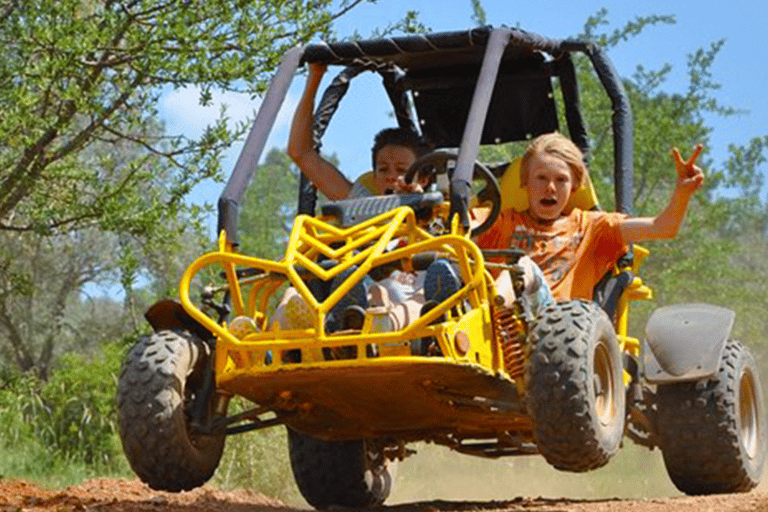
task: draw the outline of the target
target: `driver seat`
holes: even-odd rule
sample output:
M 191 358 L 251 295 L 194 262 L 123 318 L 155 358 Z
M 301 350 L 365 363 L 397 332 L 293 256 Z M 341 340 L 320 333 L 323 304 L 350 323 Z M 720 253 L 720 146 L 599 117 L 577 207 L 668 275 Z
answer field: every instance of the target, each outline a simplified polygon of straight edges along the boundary
M 365 188 L 373 195 L 378 195 L 378 193 L 374 183 L 374 171 L 371 170 L 363 173 L 358 177 L 356 181 Z

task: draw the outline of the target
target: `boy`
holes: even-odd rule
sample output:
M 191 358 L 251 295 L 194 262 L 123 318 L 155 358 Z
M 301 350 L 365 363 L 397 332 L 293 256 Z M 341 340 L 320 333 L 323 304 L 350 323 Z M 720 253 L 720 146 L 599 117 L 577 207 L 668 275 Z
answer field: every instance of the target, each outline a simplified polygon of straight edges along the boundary
M 427 183 L 416 181 L 405 185 L 404 176 L 414 162 L 426 152 L 426 148 L 418 134 L 402 128 L 391 128 L 382 130 L 375 136 L 372 151 L 373 172 L 365 174 L 352 183 L 331 163 L 322 157 L 315 148 L 312 136 L 314 101 L 319 85 L 326 68 L 324 64 L 310 63 L 304 92 L 294 114 L 287 153 L 302 171 L 326 197 L 332 200 L 349 199 L 394 193 L 417 192 Z M 337 331 L 348 324 L 357 325 L 362 321 L 363 311 L 369 306 L 369 294 L 375 305 L 382 305 L 395 303 L 406 304 L 411 317 L 423 301 L 419 292 L 421 285 L 413 274 L 397 272 L 380 285 L 366 286 L 360 282 L 330 310 L 326 325 L 329 332 Z M 312 324 L 309 309 L 295 289 L 289 288 L 284 295 L 273 318 L 284 328 L 308 328 Z M 334 290 L 355 268 L 346 271 L 333 280 L 329 289 Z M 407 319 L 400 319 L 400 323 L 406 323 Z M 352 316 L 347 315 L 349 309 Z
M 620 213 L 574 210 L 567 214 L 562 213 L 570 196 L 582 183 L 587 172 L 581 152 L 572 141 L 557 133 L 550 133 L 538 137 L 532 141 L 521 160 L 521 183 L 526 187 L 528 195 L 528 209 L 521 213 L 509 209 L 503 212 L 491 228 L 477 238 L 480 248 L 493 249 L 519 247 L 525 251 L 530 260 L 524 260 L 526 292 L 534 292 L 537 270 L 541 272 L 555 300 L 566 300 L 572 298 L 591 299 L 594 286 L 628 248 L 628 244 L 642 241 L 674 238 L 684 218 L 690 198 L 703 184 L 703 173 L 695 164 L 703 146 L 697 145 L 689 159 L 684 162 L 676 147 L 673 151 L 677 174 L 676 186 L 667 206 L 656 217 L 630 217 Z M 505 289 L 503 294 L 508 300 L 510 290 Z M 538 267 L 532 269 L 531 260 Z
M 373 173 L 361 176 L 355 183 L 351 183 L 334 165 L 322 157 L 315 148 L 312 133 L 314 101 L 319 85 L 326 68 L 325 64 L 311 63 L 303 95 L 294 113 L 287 152 L 290 157 L 302 171 L 329 200 L 336 200 L 356 198 L 395 192 L 420 191 L 418 183 L 406 185 L 402 179 L 416 159 L 427 152 L 418 134 L 402 128 L 391 128 L 382 130 L 375 136 L 372 151 Z

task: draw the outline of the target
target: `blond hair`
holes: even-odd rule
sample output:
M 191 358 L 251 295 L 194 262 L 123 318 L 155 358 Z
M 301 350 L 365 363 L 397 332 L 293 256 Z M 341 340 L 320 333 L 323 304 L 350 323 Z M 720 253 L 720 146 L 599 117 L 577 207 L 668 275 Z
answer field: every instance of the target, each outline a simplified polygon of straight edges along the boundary
M 521 185 L 526 186 L 528 181 L 528 163 L 533 156 L 539 154 L 547 154 L 560 159 L 570 167 L 575 189 L 583 185 L 588 171 L 584 163 L 582 151 L 569 139 L 557 132 L 540 135 L 532 140 L 521 159 L 521 174 L 520 179 Z

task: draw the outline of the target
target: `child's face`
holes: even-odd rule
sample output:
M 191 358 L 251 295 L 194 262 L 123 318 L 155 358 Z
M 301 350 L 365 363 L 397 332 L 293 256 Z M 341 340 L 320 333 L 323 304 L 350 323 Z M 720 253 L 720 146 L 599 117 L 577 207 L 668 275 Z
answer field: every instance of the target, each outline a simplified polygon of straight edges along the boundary
M 570 168 L 565 162 L 554 156 L 547 154 L 535 154 L 528 162 L 528 182 L 527 186 L 529 205 L 529 213 L 536 219 L 549 221 L 556 220 L 562 213 L 574 188 L 574 182 Z
M 376 153 L 375 158 L 374 183 L 382 194 L 388 190 L 397 191 L 399 188 L 398 181 L 402 180 L 411 166 L 416 160 L 416 155 L 410 148 L 402 146 L 388 145 L 382 148 Z

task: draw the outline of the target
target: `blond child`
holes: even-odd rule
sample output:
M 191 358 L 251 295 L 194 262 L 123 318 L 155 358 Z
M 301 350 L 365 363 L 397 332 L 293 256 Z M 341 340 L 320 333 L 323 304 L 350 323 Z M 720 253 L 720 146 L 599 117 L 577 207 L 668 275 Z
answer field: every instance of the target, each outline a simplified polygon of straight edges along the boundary
M 521 182 L 528 192 L 528 209 L 521 213 L 511 209 L 504 211 L 490 229 L 476 239 L 480 248 L 495 249 L 515 247 L 523 249 L 530 259 L 525 262 L 527 291 L 535 285 L 537 270 L 541 272 L 555 300 L 564 300 L 575 298 L 592 299 L 593 288 L 600 279 L 627 250 L 629 244 L 642 241 L 674 238 L 682 223 L 691 197 L 703 184 L 703 172 L 694 164 L 703 148 L 700 144 L 695 147 L 691 157 L 685 162 L 677 149 L 672 150 L 677 173 L 676 185 L 667 206 L 655 217 L 631 217 L 624 214 L 574 209 L 566 214 L 564 210 L 572 193 L 583 183 L 588 172 L 583 162 L 583 155 L 573 142 L 558 133 L 550 133 L 538 137 L 532 141 L 521 160 Z

